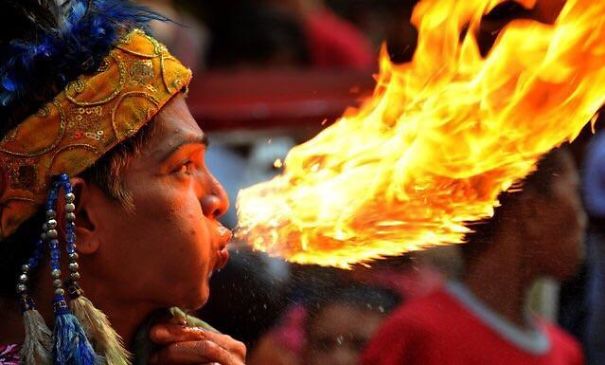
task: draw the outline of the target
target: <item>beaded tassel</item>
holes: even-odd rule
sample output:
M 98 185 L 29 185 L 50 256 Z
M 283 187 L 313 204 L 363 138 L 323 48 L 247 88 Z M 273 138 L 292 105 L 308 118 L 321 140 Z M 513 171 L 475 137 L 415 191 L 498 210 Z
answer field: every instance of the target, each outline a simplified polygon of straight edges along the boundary
M 78 255 L 76 251 L 75 218 L 75 197 L 73 193 L 67 176 L 62 176 L 61 181 L 65 193 L 66 249 L 68 256 L 70 273 L 67 287 L 70 298 L 71 299 L 69 305 L 72 311 L 81 323 L 88 337 L 94 344 L 96 349 L 104 359 L 105 364 L 118 365 L 130 365 L 129 353 L 125 350 L 122 339 L 112 327 L 106 315 L 94 306 L 90 300 L 85 297 L 83 291 L 80 287 L 78 282 L 80 278 L 78 261 Z
M 50 330 L 47 326 L 43 318 L 37 310 L 34 302 L 27 292 L 27 286 L 30 271 L 37 267 L 42 257 L 45 237 L 46 233 L 42 233 L 41 237 L 37 242 L 34 253 L 27 263 L 22 266 L 17 289 L 20 295 L 21 306 L 23 315 L 25 330 L 25 336 L 23 346 L 20 353 L 21 362 L 25 365 L 51 365 L 51 360 L 52 334 Z
M 55 290 L 53 302 L 53 308 L 55 315 L 55 324 L 53 334 L 53 356 L 55 365 L 94 365 L 99 363 L 98 358 L 86 336 L 82 327 L 78 320 L 70 311 L 64 296 L 65 292 L 61 278 L 60 261 L 60 251 L 58 237 L 56 215 L 55 209 L 58 192 L 61 186 L 66 187 L 70 187 L 69 180 L 67 175 L 61 175 L 59 179 L 53 185 L 50 192 L 47 209 L 48 213 L 47 229 L 46 236 L 49 242 L 51 261 L 51 275 L 53 279 L 53 285 Z

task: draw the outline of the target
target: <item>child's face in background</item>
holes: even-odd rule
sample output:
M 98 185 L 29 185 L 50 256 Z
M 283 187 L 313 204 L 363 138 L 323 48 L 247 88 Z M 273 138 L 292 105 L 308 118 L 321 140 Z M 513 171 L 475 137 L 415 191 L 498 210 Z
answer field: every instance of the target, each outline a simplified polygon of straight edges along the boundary
M 385 317 L 385 314 L 372 310 L 359 308 L 354 306 L 341 303 L 331 303 L 321 310 L 309 325 L 306 344 L 303 355 L 304 359 L 303 363 L 307 365 L 358 365 L 361 353 Z

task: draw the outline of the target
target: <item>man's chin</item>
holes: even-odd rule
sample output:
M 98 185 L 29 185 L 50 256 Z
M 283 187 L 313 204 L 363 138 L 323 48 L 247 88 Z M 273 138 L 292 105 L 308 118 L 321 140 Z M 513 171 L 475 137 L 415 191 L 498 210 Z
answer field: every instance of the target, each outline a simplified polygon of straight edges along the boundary
M 207 303 L 209 296 L 209 289 L 206 285 L 206 287 L 197 289 L 197 293 L 195 296 L 191 295 L 188 296 L 186 301 L 177 306 L 183 309 L 189 311 L 195 311 L 200 309 Z M 192 292 L 188 294 L 193 294 Z

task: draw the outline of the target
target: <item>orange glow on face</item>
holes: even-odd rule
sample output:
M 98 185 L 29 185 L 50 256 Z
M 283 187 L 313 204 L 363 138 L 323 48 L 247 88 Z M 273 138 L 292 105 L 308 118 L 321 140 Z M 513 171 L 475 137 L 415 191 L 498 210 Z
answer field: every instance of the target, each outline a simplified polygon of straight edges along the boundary
M 498 203 L 497 196 L 532 171 L 539 157 L 554 147 L 577 136 L 583 126 L 592 120 L 605 97 L 605 1 L 569 0 L 553 26 L 529 20 L 515 20 L 504 29 L 488 55 L 481 58 L 475 37 L 481 17 L 504 0 L 423 0 L 415 8 L 412 19 L 419 31 L 418 47 L 411 63 L 400 65 L 392 64 L 384 51 L 380 58 L 380 69 L 374 94 L 359 109 L 350 111 L 311 140 L 292 149 L 285 160 L 283 175 L 241 191 L 238 197 L 239 237 L 246 239 L 254 248 L 296 262 L 342 267 L 388 255 L 394 255 L 438 245 L 460 243 L 468 229 L 464 223 L 490 217 Z M 518 1 L 528 7 L 535 6 L 535 0 Z

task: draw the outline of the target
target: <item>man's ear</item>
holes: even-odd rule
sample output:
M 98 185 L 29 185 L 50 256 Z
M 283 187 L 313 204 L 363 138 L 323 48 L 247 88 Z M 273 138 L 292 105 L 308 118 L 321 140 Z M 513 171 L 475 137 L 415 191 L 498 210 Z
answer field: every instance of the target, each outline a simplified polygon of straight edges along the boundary
M 527 189 L 521 192 L 516 209 L 518 211 L 519 221 L 522 227 L 522 232 L 526 235 L 525 239 L 532 240 L 536 239 L 543 233 L 537 228 L 540 226 L 535 224 L 536 219 L 540 214 L 540 208 L 544 202 L 541 199 L 540 193 L 529 187 Z
M 99 222 L 98 212 L 93 208 L 96 198 L 96 194 L 103 194 L 98 188 L 81 178 L 77 177 L 71 179 L 72 190 L 76 197 L 75 203 L 76 207 L 75 213 L 76 215 L 76 222 L 77 252 L 84 255 L 94 253 L 99 249 L 101 242 L 98 232 Z

